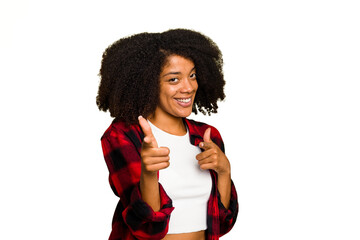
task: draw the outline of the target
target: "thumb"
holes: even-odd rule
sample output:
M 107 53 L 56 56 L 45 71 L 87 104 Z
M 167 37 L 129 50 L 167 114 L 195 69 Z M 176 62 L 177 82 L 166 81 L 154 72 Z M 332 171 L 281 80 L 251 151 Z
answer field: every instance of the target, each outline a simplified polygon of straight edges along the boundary
M 139 124 L 144 133 L 144 142 L 145 147 L 148 147 L 157 148 L 158 146 L 157 142 L 152 132 L 151 127 L 149 124 L 146 119 L 141 116 L 138 117 L 139 123 Z

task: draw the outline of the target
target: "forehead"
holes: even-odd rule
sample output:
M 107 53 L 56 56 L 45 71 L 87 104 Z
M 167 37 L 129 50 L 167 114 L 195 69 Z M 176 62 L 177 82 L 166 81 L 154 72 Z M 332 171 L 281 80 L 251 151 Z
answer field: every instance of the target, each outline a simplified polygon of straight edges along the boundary
M 191 69 L 195 67 L 195 66 L 192 60 L 179 55 L 171 55 L 167 57 L 162 69 L 162 71 L 165 71 L 169 69 L 179 69 L 183 68 L 185 69 L 189 68 Z

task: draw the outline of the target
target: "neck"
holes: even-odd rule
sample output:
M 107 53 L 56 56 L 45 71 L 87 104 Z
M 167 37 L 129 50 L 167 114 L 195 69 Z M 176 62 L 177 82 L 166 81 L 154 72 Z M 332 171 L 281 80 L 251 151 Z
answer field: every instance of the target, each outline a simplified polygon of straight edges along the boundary
M 154 114 L 147 119 L 154 125 L 160 129 L 168 133 L 175 135 L 181 136 L 185 135 L 187 131 L 182 119 L 183 118 L 177 117 L 169 117 L 165 118 L 163 117 L 159 117 Z

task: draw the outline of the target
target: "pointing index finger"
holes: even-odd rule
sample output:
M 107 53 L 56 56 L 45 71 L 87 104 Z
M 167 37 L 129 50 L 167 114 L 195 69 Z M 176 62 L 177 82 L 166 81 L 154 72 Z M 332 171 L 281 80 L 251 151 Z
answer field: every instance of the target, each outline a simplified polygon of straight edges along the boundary
M 151 147 L 158 148 L 156 140 L 152 132 L 151 127 L 147 121 L 146 119 L 141 116 L 138 117 L 139 123 L 139 124 L 144 133 L 145 137 L 144 138 L 144 142 L 150 146 Z
M 203 143 L 202 141 L 199 145 L 199 147 L 205 150 L 212 148 L 213 144 L 212 140 L 211 139 L 211 129 L 210 127 L 205 130 L 203 138 Z

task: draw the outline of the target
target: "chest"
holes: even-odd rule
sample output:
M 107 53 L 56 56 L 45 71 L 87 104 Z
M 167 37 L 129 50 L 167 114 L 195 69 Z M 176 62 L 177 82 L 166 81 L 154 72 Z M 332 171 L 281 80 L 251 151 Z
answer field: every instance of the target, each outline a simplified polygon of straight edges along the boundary
M 194 201 L 207 201 L 209 197 L 212 185 L 210 173 L 208 170 L 201 170 L 196 159 L 197 154 L 201 153 L 200 148 L 191 144 L 188 135 L 182 136 L 167 135 L 161 132 L 154 131 L 154 135 L 158 143 L 158 146 L 167 146 L 170 150 L 170 165 L 168 168 L 164 169 L 159 172 L 159 181 L 162 185 L 169 196 L 174 201 L 181 199 L 191 199 Z

